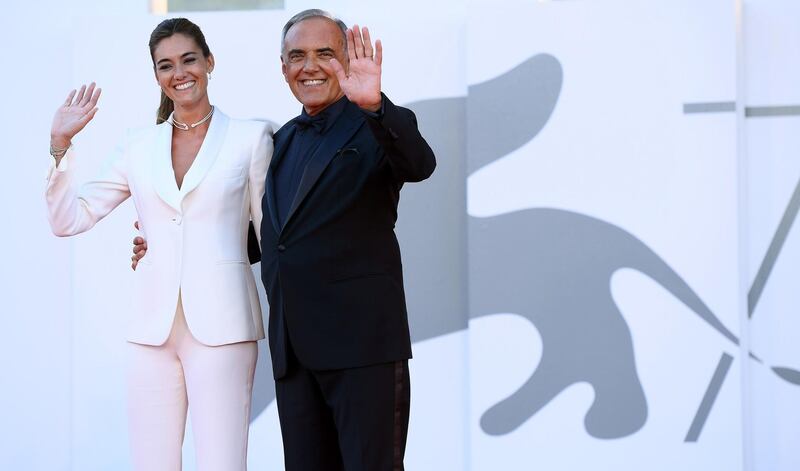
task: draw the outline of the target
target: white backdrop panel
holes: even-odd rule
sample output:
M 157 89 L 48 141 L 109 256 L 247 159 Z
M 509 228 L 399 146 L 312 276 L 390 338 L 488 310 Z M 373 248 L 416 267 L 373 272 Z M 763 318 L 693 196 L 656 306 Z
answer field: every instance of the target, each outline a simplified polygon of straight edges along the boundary
M 475 2 L 469 12 L 468 81 L 477 88 L 498 77 L 518 77 L 495 91 L 511 127 L 524 120 L 530 108 L 545 108 L 545 99 L 515 106 L 533 88 L 558 95 L 555 107 L 538 133 L 520 125 L 520 133 L 529 132 L 531 139 L 489 160 L 483 155 L 484 139 L 504 146 L 490 123 L 470 129 L 468 150 L 474 172 L 468 178 L 471 321 L 470 325 L 471 439 L 473 469 L 603 469 L 696 470 L 741 468 L 741 434 L 738 354 L 737 179 L 734 113 L 685 115 L 683 104 L 735 100 L 734 3 L 718 0 L 705 2 L 507 2 L 499 9 L 494 2 Z M 684 442 L 723 352 L 734 358 L 695 443 Z M 620 385 L 632 374 L 644 393 L 645 411 L 637 411 Z M 554 70 L 524 80 L 513 74 L 536 57 Z M 618 407 L 619 417 L 594 420 L 592 407 Z M 469 114 L 491 113 L 480 96 Z M 501 289 L 485 290 L 488 269 Z M 629 351 L 608 354 L 623 341 L 633 342 Z M 530 312 L 502 310 L 507 305 L 521 306 Z M 527 392 L 516 392 L 534 374 Z M 702 317 L 719 319 L 715 329 Z M 499 405 L 515 393 L 502 412 Z M 542 85 L 547 81 L 560 82 L 560 87 Z M 639 425 L 622 427 L 629 418 Z
M 751 116 L 746 119 L 744 131 L 747 139 L 747 211 L 748 265 L 747 280 L 751 283 L 752 313 L 750 328 L 752 349 L 769 364 L 800 370 L 800 344 L 797 340 L 800 329 L 800 292 L 797 288 L 800 254 L 800 230 L 796 221 L 798 190 L 800 186 L 800 40 L 800 5 L 790 0 L 745 0 L 745 103 L 749 108 L 776 112 L 793 106 L 794 112 L 761 117 Z M 776 379 L 775 375 L 757 368 L 749 379 L 752 395 L 749 411 L 751 415 L 752 457 L 756 469 L 783 471 L 800 469 L 800 410 L 797 406 L 800 390 L 796 385 Z

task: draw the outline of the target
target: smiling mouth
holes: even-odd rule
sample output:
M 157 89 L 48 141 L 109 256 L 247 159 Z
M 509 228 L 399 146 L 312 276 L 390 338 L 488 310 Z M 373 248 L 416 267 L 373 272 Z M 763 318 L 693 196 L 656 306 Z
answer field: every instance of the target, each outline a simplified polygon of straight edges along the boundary
M 177 90 L 185 90 L 191 88 L 195 85 L 196 81 L 191 81 L 189 82 L 183 83 L 175 86 L 173 87 Z
M 318 86 L 323 84 L 327 81 L 323 79 L 313 79 L 309 80 L 302 80 L 301 83 L 304 86 Z

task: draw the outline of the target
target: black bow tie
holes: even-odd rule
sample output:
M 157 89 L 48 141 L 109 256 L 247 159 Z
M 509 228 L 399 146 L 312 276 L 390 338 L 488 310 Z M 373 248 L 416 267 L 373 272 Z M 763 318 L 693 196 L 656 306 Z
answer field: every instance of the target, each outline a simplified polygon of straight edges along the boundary
M 312 116 L 304 114 L 302 114 L 296 118 L 295 117 L 295 122 L 300 129 L 304 130 L 310 127 L 313 127 L 317 133 L 322 134 L 325 127 L 326 122 L 326 118 L 324 114 L 320 114 Z

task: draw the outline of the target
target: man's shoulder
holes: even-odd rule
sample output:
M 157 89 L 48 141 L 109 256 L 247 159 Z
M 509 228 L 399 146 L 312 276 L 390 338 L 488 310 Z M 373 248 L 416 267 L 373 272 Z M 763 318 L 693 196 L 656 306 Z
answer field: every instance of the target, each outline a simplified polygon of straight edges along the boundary
M 277 140 L 279 137 L 284 135 L 290 131 L 295 125 L 295 118 L 293 118 L 286 123 L 277 130 L 274 135 Z

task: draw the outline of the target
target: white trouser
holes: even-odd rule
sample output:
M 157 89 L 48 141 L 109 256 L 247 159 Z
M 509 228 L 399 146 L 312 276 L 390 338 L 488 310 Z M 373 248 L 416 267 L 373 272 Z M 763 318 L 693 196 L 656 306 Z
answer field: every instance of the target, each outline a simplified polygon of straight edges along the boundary
M 207 346 L 197 341 L 188 330 L 180 299 L 169 339 L 161 347 L 129 343 L 130 357 L 128 392 L 129 435 L 134 471 L 181 471 L 181 454 L 187 414 L 187 403 L 191 407 L 193 431 L 198 471 L 246 471 L 248 433 L 253 381 L 258 352 L 256 341 L 251 341 L 219 346 Z

